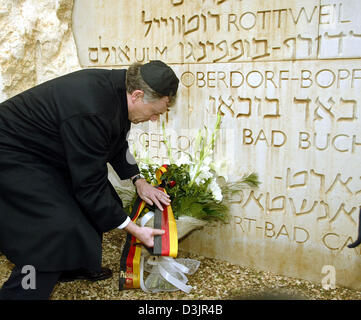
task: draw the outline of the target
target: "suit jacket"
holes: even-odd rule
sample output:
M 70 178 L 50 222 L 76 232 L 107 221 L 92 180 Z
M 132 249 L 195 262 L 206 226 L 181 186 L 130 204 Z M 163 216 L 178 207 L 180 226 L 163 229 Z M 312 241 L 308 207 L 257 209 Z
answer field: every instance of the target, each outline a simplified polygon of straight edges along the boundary
M 0 249 L 14 264 L 31 264 L 44 271 L 53 271 L 85 267 L 98 270 L 101 265 L 101 234 L 122 224 L 127 218 L 119 198 L 108 180 L 107 161 L 111 164 L 121 179 L 126 179 L 138 173 L 139 169 L 130 153 L 126 138 L 130 128 L 125 83 L 126 70 L 84 69 L 46 82 L 19 94 L 0 104 Z

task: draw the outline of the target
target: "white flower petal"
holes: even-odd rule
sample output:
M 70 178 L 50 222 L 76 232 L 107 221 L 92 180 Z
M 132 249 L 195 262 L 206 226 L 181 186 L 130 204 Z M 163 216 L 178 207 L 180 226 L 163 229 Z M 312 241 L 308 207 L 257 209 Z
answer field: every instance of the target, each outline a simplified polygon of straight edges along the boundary
M 221 190 L 219 186 L 215 180 L 216 179 L 213 179 L 210 184 L 209 187 L 215 200 L 218 201 L 222 201 L 223 197 Z
M 175 163 L 177 166 L 181 166 L 183 164 L 191 164 L 191 162 L 189 158 L 190 157 L 184 154 L 182 154 L 180 158 L 178 160 L 177 159 Z

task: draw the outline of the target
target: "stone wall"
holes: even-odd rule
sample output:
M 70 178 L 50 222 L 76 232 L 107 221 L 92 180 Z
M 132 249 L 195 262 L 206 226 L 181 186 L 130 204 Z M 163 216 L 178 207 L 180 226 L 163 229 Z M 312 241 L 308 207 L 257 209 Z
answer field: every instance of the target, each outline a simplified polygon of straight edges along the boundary
M 234 199 L 230 224 L 212 225 L 194 233 L 180 245 L 183 249 L 272 272 L 321 282 L 323 266 L 330 265 L 336 268 L 336 284 L 361 289 L 361 248 L 350 249 L 346 246 L 356 238 L 359 208 L 361 201 L 361 128 L 360 124 L 361 52 L 361 21 L 357 15 L 361 10 L 361 2 L 356 0 L 137 0 L 130 6 L 128 1 L 110 0 L 105 1 L 69 0 L 0 0 L 0 101 L 46 80 L 82 68 L 123 68 L 136 61 L 146 62 L 152 59 L 160 59 L 170 63 L 180 78 L 179 98 L 172 111 L 162 117 L 160 122 L 133 126 L 130 141 L 136 145 L 145 140 L 150 145 L 152 158 L 160 163 L 167 161 L 162 139 L 161 122 L 165 122 L 175 155 L 191 150 L 198 128 L 202 126 L 213 127 L 218 110 L 222 113 L 222 129 L 214 157 L 216 161 L 226 160 L 225 170 L 231 179 L 236 179 L 249 170 L 258 172 L 263 185 L 257 190 L 243 190 Z M 119 183 L 115 176 L 111 176 L 112 183 Z
M 81 68 L 79 62 L 72 31 L 71 23 L 73 0 L 0 0 L 0 97 L 1 101 L 35 85 L 55 77 Z
M 224 225 L 212 225 L 194 233 L 181 244 L 182 248 L 205 255 L 290 276 L 298 277 L 321 283 L 323 267 L 329 265 L 336 269 L 336 284 L 361 289 L 361 248 L 349 249 L 346 245 L 356 239 L 359 207 L 361 203 L 361 128 L 360 124 L 361 52 L 361 24 L 358 14 L 361 10 L 361 1 L 355 0 L 139 0 L 130 6 L 121 0 L 96 1 L 76 0 L 74 7 L 73 24 L 80 62 L 83 67 L 123 68 L 136 61 L 146 62 L 152 59 L 160 59 L 170 63 L 180 77 L 179 97 L 175 107 L 157 123 L 132 126 L 131 142 L 139 146 L 143 139 L 150 147 L 152 158 L 160 163 L 167 161 L 162 139 L 161 122 L 165 122 L 175 156 L 190 151 L 198 128 L 204 125 L 212 129 L 218 111 L 222 112 L 222 130 L 214 156 L 216 161 L 226 160 L 226 171 L 231 179 L 236 179 L 248 171 L 257 171 L 263 184 L 256 190 L 243 190 L 233 199 L 231 223 Z

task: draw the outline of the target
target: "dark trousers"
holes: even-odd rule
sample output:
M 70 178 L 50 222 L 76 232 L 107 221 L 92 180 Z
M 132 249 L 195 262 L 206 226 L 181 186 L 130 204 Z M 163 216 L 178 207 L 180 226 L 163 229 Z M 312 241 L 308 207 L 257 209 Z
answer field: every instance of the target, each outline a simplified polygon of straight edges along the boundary
M 6 282 L 5 282 L 0 290 L 0 300 L 48 300 L 62 272 L 39 272 L 35 271 L 35 289 L 31 288 L 25 289 L 24 287 L 23 280 L 27 275 L 26 273 L 22 273 L 22 267 L 15 266 L 10 276 Z

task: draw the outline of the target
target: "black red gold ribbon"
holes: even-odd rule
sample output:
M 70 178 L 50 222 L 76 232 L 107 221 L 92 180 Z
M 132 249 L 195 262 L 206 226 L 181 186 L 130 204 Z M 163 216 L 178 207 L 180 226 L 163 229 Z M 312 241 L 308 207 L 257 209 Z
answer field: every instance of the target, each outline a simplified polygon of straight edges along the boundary
M 154 237 L 154 247 L 148 250 L 151 254 L 171 257 L 176 258 L 178 253 L 178 240 L 176 223 L 171 206 L 170 205 L 163 208 L 163 213 L 158 209 L 155 210 L 154 221 L 154 228 L 161 229 L 165 231 L 163 235 Z M 139 288 L 140 286 L 140 260 L 142 247 L 140 241 L 135 237 L 128 233 L 121 257 L 120 264 L 119 286 L 120 290 L 126 289 Z M 134 204 L 132 211 L 129 218 L 135 223 L 142 211 L 145 207 L 146 203 L 138 196 Z M 156 170 L 157 183 L 161 184 L 160 176 L 167 170 L 167 166 L 165 165 Z M 157 187 L 161 190 L 166 193 L 165 188 Z

